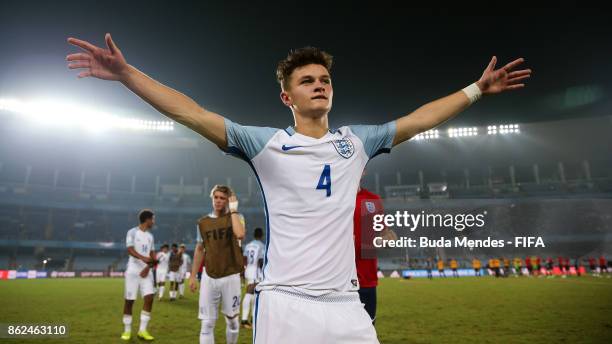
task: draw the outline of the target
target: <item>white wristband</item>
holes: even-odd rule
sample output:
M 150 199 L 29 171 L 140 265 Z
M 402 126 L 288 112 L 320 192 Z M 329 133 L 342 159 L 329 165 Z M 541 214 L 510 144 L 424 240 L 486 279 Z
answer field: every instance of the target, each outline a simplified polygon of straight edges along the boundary
M 238 201 L 232 201 L 234 202 L 229 202 L 229 206 L 230 212 L 236 212 L 238 209 Z
M 482 93 L 480 89 L 477 85 L 476 83 L 472 83 L 472 84 L 468 86 L 461 90 L 465 93 L 468 98 L 470 102 L 470 104 L 472 104 L 481 98 L 482 94 Z

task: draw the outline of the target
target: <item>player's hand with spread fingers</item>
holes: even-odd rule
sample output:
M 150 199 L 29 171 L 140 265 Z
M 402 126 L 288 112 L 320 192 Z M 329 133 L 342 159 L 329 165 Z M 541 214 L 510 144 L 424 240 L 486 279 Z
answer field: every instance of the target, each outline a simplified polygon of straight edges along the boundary
M 531 76 L 531 69 L 525 69 L 513 71 L 516 67 L 524 62 L 524 58 L 517 59 L 507 64 L 502 68 L 495 70 L 495 66 L 497 62 L 496 56 L 493 56 L 489 64 L 483 73 L 481 77 L 476 83 L 483 95 L 488 94 L 497 94 L 509 90 L 513 90 L 523 88 L 525 85 L 523 81 Z
M 88 42 L 75 38 L 68 38 L 69 43 L 82 49 L 84 52 L 67 55 L 66 59 L 69 63 L 68 67 L 71 69 L 85 69 L 78 74 L 78 78 L 91 77 L 107 80 L 121 80 L 127 74 L 129 67 L 123 55 L 112 39 L 110 34 L 106 33 L 105 38 L 107 49 L 98 47 Z

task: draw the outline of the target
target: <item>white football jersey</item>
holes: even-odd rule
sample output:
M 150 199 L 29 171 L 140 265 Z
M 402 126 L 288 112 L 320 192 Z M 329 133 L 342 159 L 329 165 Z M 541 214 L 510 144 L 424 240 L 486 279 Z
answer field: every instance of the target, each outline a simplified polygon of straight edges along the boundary
M 154 239 L 152 234 L 148 231 L 143 231 L 138 227 L 134 227 L 127 232 L 126 241 L 126 247 L 134 247 L 137 253 L 149 257 L 150 255 L 150 251 L 154 251 Z M 127 264 L 126 271 L 137 271 L 139 272 L 146 267 L 146 263 L 141 260 L 134 257 L 130 255 Z
M 317 139 L 297 133 L 292 127 L 282 130 L 273 128 L 242 126 L 225 119 L 228 147 L 226 152 L 247 161 L 254 171 L 261 187 L 266 214 L 267 230 L 263 274 L 263 281 L 257 286 L 258 290 L 286 287 L 311 295 L 320 295 L 333 291 L 351 291 L 358 290 L 353 241 L 353 215 L 358 188 L 363 170 L 367 162 L 377 154 L 390 151 L 396 128 L 395 121 L 380 125 L 344 126 Z
M 189 271 L 189 270 L 191 266 L 191 260 L 190 256 L 186 253 L 183 253 L 182 258 L 182 264 L 180 268 L 180 271 L 185 272 Z
M 168 271 L 169 263 L 169 256 L 170 256 L 169 252 L 160 252 L 162 251 L 158 252 L 156 257 L 158 261 L 157 270 L 159 270 Z
M 256 272 L 259 268 L 258 263 L 260 259 L 264 259 L 265 246 L 262 241 L 258 240 L 253 240 L 248 243 L 245 247 L 243 251 L 243 256 L 247 258 L 247 263 L 246 270 L 252 270 Z

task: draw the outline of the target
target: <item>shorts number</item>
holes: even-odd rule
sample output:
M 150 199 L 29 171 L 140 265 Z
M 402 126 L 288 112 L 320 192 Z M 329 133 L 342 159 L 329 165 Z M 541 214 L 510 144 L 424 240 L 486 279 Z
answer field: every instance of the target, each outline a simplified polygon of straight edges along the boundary
M 321 175 L 317 186 L 316 189 L 321 190 L 326 190 L 326 197 L 330 197 L 331 195 L 331 169 L 330 165 L 325 165 Z
M 233 299 L 233 303 L 232 307 L 234 308 L 239 307 L 240 300 L 238 296 L 234 296 Z
M 248 264 L 250 265 L 254 263 L 254 254 L 255 254 L 254 250 L 249 250 L 248 253 Z

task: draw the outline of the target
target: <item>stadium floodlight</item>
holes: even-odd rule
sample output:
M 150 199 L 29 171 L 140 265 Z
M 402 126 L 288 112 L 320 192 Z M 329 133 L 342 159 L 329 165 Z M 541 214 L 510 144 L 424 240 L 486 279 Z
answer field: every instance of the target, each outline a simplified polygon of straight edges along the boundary
M 495 135 L 500 134 L 504 135 L 511 134 L 518 134 L 521 132 L 518 124 L 504 124 L 500 125 L 491 125 L 487 127 L 487 134 L 490 135 Z
M 174 130 L 174 121 L 155 121 L 124 117 L 115 115 L 105 111 L 90 108 L 72 103 L 55 100 L 38 100 L 24 101 L 16 99 L 6 99 L 0 98 L 0 111 L 12 112 L 20 115 L 29 120 L 40 123 L 52 126 L 71 127 L 78 127 L 93 131 L 102 131 L 116 129 L 144 131 L 170 131 Z
M 459 137 L 478 136 L 478 128 L 476 127 L 461 127 L 459 128 L 451 128 L 447 129 L 448 137 L 452 138 Z
M 415 140 L 425 140 L 438 139 L 439 137 L 439 132 L 437 129 L 433 129 L 419 134 L 412 138 Z

